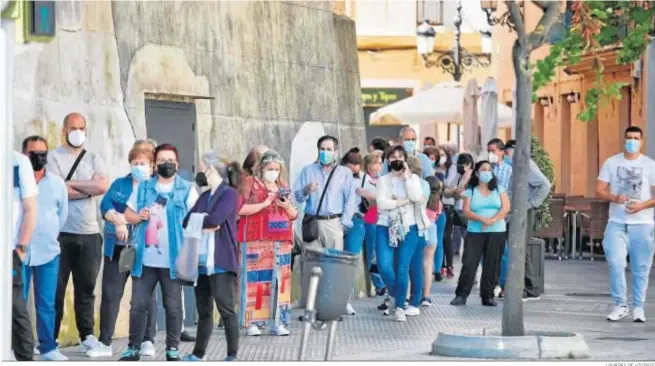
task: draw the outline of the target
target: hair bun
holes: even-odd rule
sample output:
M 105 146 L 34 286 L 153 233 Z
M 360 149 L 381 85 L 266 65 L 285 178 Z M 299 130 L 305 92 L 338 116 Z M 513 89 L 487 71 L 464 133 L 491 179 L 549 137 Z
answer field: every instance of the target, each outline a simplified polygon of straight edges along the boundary
M 360 153 L 360 149 L 358 147 L 354 147 L 350 149 L 349 152 L 350 153 Z

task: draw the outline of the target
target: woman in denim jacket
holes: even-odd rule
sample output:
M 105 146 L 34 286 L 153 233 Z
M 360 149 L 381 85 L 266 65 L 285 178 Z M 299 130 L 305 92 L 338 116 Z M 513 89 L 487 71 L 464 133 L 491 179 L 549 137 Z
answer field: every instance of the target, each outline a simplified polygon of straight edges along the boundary
M 104 231 L 104 260 L 102 280 L 102 293 L 100 311 L 100 333 L 99 342 L 86 352 L 87 357 L 112 357 L 111 343 L 126 282 L 129 276 L 129 272 L 120 273 L 118 264 L 121 253 L 125 247 L 131 227 L 125 219 L 124 214 L 127 207 L 127 201 L 139 183 L 150 178 L 152 174 L 154 157 L 153 152 L 154 146 L 147 144 L 137 144 L 130 150 L 128 159 L 131 167 L 131 173 L 114 181 L 103 198 L 100 207 L 102 216 L 105 220 Z M 156 303 L 153 296 L 148 311 L 148 317 L 145 335 L 141 347 L 141 356 L 155 356 L 154 339 L 156 332 Z
M 176 146 L 167 143 L 157 146 L 154 154 L 157 176 L 140 183 L 137 191 L 133 192 L 127 203 L 125 214 L 128 223 L 136 225 L 134 233 L 136 248 L 136 258 L 131 272 L 132 278 L 132 293 L 130 317 L 129 345 L 120 360 L 135 361 L 140 359 L 141 340 L 145 331 L 149 306 L 157 284 L 161 286 L 163 303 L 166 313 L 166 359 L 171 362 L 180 360 L 178 352 L 182 327 L 183 313 L 181 282 L 176 281 L 175 261 L 183 241 L 183 220 L 189 210 L 195 203 L 198 198 L 198 194 L 192 184 L 177 175 L 179 166 L 178 152 Z M 151 220 L 162 225 L 150 225 Z

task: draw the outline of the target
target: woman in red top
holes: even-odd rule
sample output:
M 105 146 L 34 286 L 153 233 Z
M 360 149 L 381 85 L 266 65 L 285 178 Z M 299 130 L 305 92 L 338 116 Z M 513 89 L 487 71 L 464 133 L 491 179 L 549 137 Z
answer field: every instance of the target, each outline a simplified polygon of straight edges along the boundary
M 265 152 L 253 171 L 254 175 L 246 177 L 243 183 L 239 209 L 238 239 L 241 244 L 241 264 L 239 314 L 242 326 L 247 328 L 247 335 L 252 336 L 262 335 L 259 328 L 268 326 L 270 334 L 284 336 L 290 334 L 285 325 L 289 324 L 291 312 L 291 253 L 293 245 L 293 228 L 292 221 L 297 218 L 298 212 L 291 203 L 290 191 L 285 179 L 285 169 L 282 157 L 274 151 Z

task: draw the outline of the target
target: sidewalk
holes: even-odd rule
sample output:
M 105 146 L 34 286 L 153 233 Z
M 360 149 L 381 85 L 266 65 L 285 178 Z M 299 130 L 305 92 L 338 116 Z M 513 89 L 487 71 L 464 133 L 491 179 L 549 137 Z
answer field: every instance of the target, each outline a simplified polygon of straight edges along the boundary
M 642 324 L 632 323 L 631 316 L 618 323 L 608 323 L 605 318 L 613 306 L 608 289 L 607 264 L 600 261 L 592 262 L 586 261 L 546 261 L 546 291 L 541 300 L 524 303 L 524 309 L 526 330 L 551 330 L 579 332 L 583 334 L 596 360 L 655 360 L 655 303 L 655 271 L 651 272 L 648 299 L 652 302 L 646 305 L 646 315 L 650 323 Z M 439 332 L 480 333 L 485 330 L 499 330 L 501 325 L 502 306 L 495 308 L 485 308 L 480 305 L 476 292 L 469 299 L 469 305 L 462 307 L 449 306 L 456 284 L 456 279 L 433 284 L 433 307 L 421 309 L 421 317 L 407 319 L 407 323 L 396 323 L 389 317 L 382 316 L 375 308 L 382 300 L 370 298 L 353 301 L 353 305 L 357 312 L 357 316 L 346 316 L 337 329 L 334 360 L 446 360 L 446 358 L 429 355 L 431 344 Z M 296 360 L 302 334 L 302 324 L 295 320 L 289 327 L 292 333 L 286 337 L 241 337 L 239 359 L 251 361 L 289 361 Z M 323 358 L 327 335 L 327 330 L 312 333 L 307 351 L 307 360 L 319 360 Z M 223 360 L 226 351 L 223 331 L 215 328 L 207 353 L 206 360 Z M 164 360 L 164 331 L 159 331 L 157 342 L 157 360 Z M 61 350 L 73 360 L 90 360 L 77 352 L 77 346 Z M 126 338 L 114 341 L 114 359 L 118 359 L 127 343 Z M 181 354 L 188 354 L 193 348 L 193 343 L 182 343 Z M 292 319 L 296 319 L 302 312 L 295 310 Z M 626 273 L 630 284 L 630 272 Z

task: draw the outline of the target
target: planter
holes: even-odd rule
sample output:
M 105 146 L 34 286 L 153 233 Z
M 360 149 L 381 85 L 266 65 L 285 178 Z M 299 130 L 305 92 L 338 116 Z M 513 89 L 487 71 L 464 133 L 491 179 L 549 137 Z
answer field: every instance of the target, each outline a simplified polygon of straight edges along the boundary
M 512 337 L 505 337 L 496 332 L 492 332 L 487 335 L 464 335 L 439 333 L 437 339 L 433 342 L 431 354 L 440 356 L 470 358 L 499 359 L 509 360 L 522 359 L 532 360 L 543 359 L 585 359 L 591 357 L 590 350 L 581 334 L 566 332 L 533 331 L 535 332 L 526 332 L 526 336 Z

